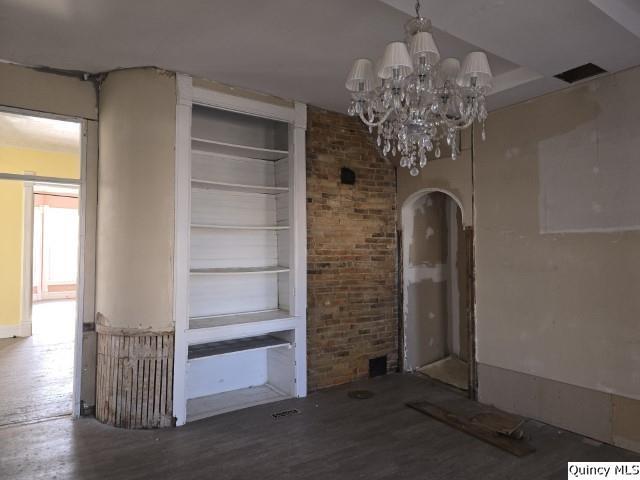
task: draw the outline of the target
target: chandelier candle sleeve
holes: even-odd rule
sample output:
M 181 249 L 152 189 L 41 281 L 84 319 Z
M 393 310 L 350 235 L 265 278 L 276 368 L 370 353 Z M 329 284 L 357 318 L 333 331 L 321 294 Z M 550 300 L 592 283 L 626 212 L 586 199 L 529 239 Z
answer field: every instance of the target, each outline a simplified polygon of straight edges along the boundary
M 398 75 L 398 79 L 404 78 L 411 74 L 413 70 L 413 64 L 405 43 L 403 42 L 392 42 L 386 47 L 382 62 L 382 67 L 378 74 L 382 79 L 388 79 Z
M 427 32 L 418 32 L 413 37 L 410 44 L 410 54 L 414 62 L 420 65 L 420 61 L 423 57 L 425 65 L 430 67 L 436 65 L 440 58 L 440 53 L 431 33 Z
M 375 79 L 373 73 L 373 66 L 371 61 L 367 59 L 359 59 L 355 61 L 346 83 L 346 87 L 349 91 L 354 92 L 362 91 L 367 92 L 371 91 L 374 87 Z
M 472 52 L 467 55 L 464 60 L 461 69 L 460 75 L 458 79 L 459 84 L 464 87 L 470 87 L 475 80 L 477 86 L 491 87 L 492 74 L 486 54 L 483 52 Z
M 420 1 L 416 5 L 416 17 L 410 20 L 405 27 L 408 37 L 406 42 L 393 42 L 387 45 L 382 57 L 375 65 L 368 59 L 355 60 L 345 85 L 352 98 L 348 113 L 361 119 L 377 137 L 377 143 L 385 156 L 399 157 L 401 167 L 406 167 L 415 177 L 426 164 L 428 151 L 437 158 L 441 156 L 441 144 L 445 143 L 450 148 L 452 160 L 457 158 L 459 132 L 467 128 L 477 121 L 482 124 L 482 138 L 485 139 L 484 125 L 488 115 L 484 98 L 490 92 L 493 76 L 485 52 L 472 52 L 467 55 L 461 65 L 459 60 L 454 58 L 440 59 L 440 53 L 431 31 L 431 22 L 420 15 Z

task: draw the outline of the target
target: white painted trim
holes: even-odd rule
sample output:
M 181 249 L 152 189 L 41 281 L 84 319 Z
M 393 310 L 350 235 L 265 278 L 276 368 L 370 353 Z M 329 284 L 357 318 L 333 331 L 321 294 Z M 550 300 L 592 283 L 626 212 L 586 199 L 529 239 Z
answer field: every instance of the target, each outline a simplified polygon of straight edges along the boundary
M 21 174 L 16 174 L 0 173 L 0 180 L 8 180 L 27 181 L 35 183 L 50 184 L 77 185 L 81 185 L 81 180 L 77 179 L 67 178 L 53 177 L 49 177 L 33 175 Z
M 192 87 L 192 103 L 235 112 L 256 116 L 289 123 L 295 123 L 296 115 L 295 108 L 271 104 L 257 100 L 240 97 L 225 93 L 198 87 Z
M 307 105 L 303 103 L 299 102 L 295 102 L 294 106 L 295 112 L 294 127 L 299 128 L 306 130 L 307 126 Z
M 297 325 L 295 333 L 295 371 L 296 383 L 295 388 L 297 397 L 305 397 L 307 393 L 307 359 L 306 336 L 307 298 L 307 245 L 306 232 L 307 228 L 306 219 L 306 140 L 305 136 L 306 120 L 306 105 L 296 103 L 296 111 L 298 116 L 296 125 L 291 127 L 290 149 L 293 153 L 290 163 L 290 188 L 289 203 L 291 228 L 290 255 L 290 263 L 292 270 L 292 279 L 289 284 L 292 291 L 291 313 L 297 317 Z
M 194 344 L 228 340 L 288 330 L 298 329 L 299 325 L 301 319 L 289 317 L 289 318 L 270 320 L 258 322 L 235 324 L 189 330 L 186 336 L 188 344 Z
M 17 337 L 21 336 L 20 331 L 21 327 L 19 323 L 18 325 L 0 325 L 0 338 L 8 338 Z
M 191 215 L 191 113 L 192 79 L 188 76 L 177 73 L 176 141 L 175 176 L 174 193 L 175 197 L 174 258 L 174 285 L 173 292 L 174 302 L 175 344 L 174 359 L 173 414 L 176 419 L 176 426 L 184 425 L 187 419 L 186 410 L 186 373 L 188 348 L 186 332 L 189 325 L 189 280 L 190 260 L 189 256 Z
M 191 106 L 193 97 L 193 86 L 192 77 L 187 75 L 178 73 L 176 76 L 177 104 L 178 105 Z
M 22 263 L 21 298 L 21 313 L 20 336 L 24 337 L 28 337 L 32 335 L 32 321 L 33 277 L 33 235 L 34 207 L 33 196 L 34 190 L 32 182 L 24 182 L 23 189 L 23 230 Z
M 86 193 L 87 179 L 87 150 L 88 146 L 87 141 L 87 120 L 82 120 L 81 125 L 81 163 L 80 168 L 81 176 L 79 196 L 79 230 L 78 267 L 76 301 L 77 312 L 76 319 L 74 345 L 73 397 L 73 401 L 72 414 L 73 418 L 79 418 L 81 411 L 81 404 L 82 358 L 83 336 L 83 324 L 85 309 L 85 252 L 87 248 L 86 239 L 87 239 L 86 222 L 87 197 Z

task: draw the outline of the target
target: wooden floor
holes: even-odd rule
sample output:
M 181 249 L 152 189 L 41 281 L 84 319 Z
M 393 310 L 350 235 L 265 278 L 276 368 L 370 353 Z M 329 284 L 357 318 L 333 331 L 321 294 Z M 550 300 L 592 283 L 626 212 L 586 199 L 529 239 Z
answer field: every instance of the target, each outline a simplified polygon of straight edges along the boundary
M 0 426 L 10 424 L 35 421 L 41 419 L 72 414 L 73 348 L 75 309 L 75 301 L 62 300 L 33 304 L 33 337 L 0 339 Z
M 408 375 L 391 375 L 311 394 L 307 399 L 293 399 L 234 412 L 195 422 L 181 428 L 150 431 L 127 431 L 101 425 L 92 419 L 71 420 L 66 418 L 25 425 L 0 428 L 0 478 L 36 480 L 41 478 L 74 479 L 276 479 L 422 479 L 566 479 L 566 461 L 640 461 L 640 456 L 532 421 L 525 424 L 527 434 L 538 451 L 528 457 L 518 458 L 455 430 L 405 406 L 406 401 L 423 399 L 458 409 L 472 409 L 477 406 L 447 388 L 420 377 Z M 355 388 L 372 390 L 376 396 L 367 400 L 349 399 L 347 392 Z M 300 414 L 274 419 L 272 413 L 293 408 L 300 410 Z

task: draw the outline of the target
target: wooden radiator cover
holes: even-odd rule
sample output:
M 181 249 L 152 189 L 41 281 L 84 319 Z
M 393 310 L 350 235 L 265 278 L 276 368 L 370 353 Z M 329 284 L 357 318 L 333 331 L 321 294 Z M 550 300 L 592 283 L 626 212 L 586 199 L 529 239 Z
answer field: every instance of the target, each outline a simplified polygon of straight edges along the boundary
M 172 400 L 173 384 L 174 332 L 160 332 L 136 331 L 132 329 L 115 329 L 101 325 L 98 321 L 97 325 L 98 341 L 97 364 L 96 405 L 96 418 L 103 423 L 114 426 L 126 428 L 157 428 L 174 425 Z

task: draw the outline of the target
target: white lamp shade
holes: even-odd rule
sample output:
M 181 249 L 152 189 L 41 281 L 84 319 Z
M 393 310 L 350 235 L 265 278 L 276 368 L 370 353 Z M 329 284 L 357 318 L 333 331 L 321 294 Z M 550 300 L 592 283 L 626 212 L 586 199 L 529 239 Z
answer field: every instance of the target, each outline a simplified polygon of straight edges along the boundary
M 403 78 L 411 74 L 413 70 L 413 67 L 410 55 L 404 42 L 391 42 L 385 49 L 382 61 L 381 67 L 378 73 L 379 77 L 385 79 L 393 78 L 393 71 L 397 68 L 402 78 Z
M 419 32 L 412 36 L 409 53 L 412 59 L 417 63 L 419 58 L 422 57 L 426 58 L 427 65 L 431 66 L 437 64 L 440 58 L 440 53 L 432 35 L 428 32 Z
M 354 92 L 360 91 L 360 87 L 362 84 L 362 91 L 369 92 L 375 87 L 374 83 L 375 79 L 373 72 L 373 63 L 368 59 L 357 59 L 354 63 L 345 84 L 347 90 Z
M 439 67 L 439 72 L 440 78 L 443 83 L 446 81 L 450 81 L 455 83 L 460 71 L 461 66 L 459 60 L 455 58 L 450 58 L 445 59 L 440 62 Z
M 464 87 L 470 87 L 472 83 L 472 78 L 476 78 L 476 86 L 481 87 L 490 87 L 493 75 L 490 68 L 486 54 L 483 52 L 471 52 L 464 59 L 458 79 L 458 84 Z

